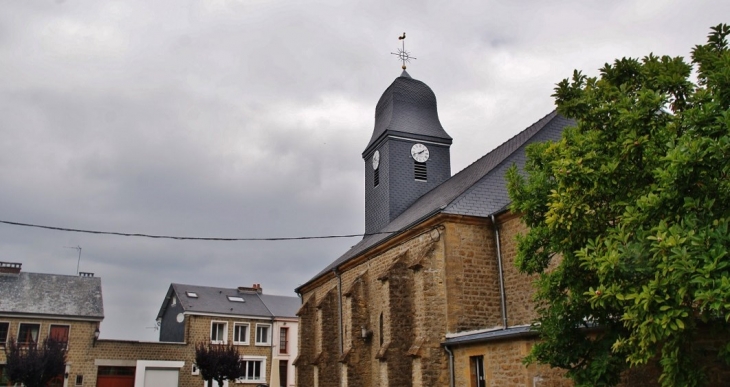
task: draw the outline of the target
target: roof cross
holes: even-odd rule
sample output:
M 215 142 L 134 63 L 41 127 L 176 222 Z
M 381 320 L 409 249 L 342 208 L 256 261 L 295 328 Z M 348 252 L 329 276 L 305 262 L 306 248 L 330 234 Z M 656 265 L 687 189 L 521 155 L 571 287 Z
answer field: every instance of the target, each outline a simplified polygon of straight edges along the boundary
M 409 55 L 411 54 L 405 50 L 405 42 L 406 34 L 404 31 L 403 35 L 398 37 L 398 39 L 402 41 L 402 48 L 399 48 L 397 53 L 391 52 L 391 54 L 398 56 L 398 57 L 402 62 L 402 69 L 404 70 L 406 69 L 406 65 L 407 61 L 409 63 L 411 59 L 418 59 Z

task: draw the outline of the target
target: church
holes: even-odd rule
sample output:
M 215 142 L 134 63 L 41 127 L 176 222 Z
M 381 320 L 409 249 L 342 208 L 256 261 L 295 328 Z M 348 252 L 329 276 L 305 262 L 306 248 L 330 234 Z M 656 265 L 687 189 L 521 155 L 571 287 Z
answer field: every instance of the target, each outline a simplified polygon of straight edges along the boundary
M 376 105 L 374 131 L 362 154 L 365 170 L 365 238 L 295 290 L 303 298 L 299 313 L 299 355 L 295 361 L 298 385 L 323 387 L 484 386 L 572 386 L 561 371 L 544 366 L 525 366 L 521 362 L 537 339 L 529 327 L 534 318 L 532 278 L 518 272 L 514 264 L 516 254 L 515 235 L 525 228 L 517 214 L 510 213 L 505 174 L 512 165 L 524 166 L 526 147 L 531 143 L 559 139 L 564 128 L 575 123 L 553 111 L 452 177 L 449 152 L 452 139 L 440 122 L 435 93 L 424 83 L 412 77 L 404 70 L 384 92 Z

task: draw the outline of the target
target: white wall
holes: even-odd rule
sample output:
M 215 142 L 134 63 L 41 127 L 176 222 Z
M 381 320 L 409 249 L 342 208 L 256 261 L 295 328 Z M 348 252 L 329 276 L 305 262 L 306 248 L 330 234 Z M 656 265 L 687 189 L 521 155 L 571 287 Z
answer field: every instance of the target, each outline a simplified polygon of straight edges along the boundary
M 280 387 L 280 384 L 275 384 L 279 379 L 279 362 L 284 361 L 288 362 L 287 381 L 286 387 L 291 387 L 296 386 L 295 375 L 295 368 L 292 363 L 298 357 L 298 324 L 296 319 L 278 319 L 274 321 L 272 334 L 273 338 L 272 359 L 271 374 L 269 378 L 270 387 Z M 283 327 L 288 328 L 288 339 L 287 354 L 280 354 L 280 329 Z

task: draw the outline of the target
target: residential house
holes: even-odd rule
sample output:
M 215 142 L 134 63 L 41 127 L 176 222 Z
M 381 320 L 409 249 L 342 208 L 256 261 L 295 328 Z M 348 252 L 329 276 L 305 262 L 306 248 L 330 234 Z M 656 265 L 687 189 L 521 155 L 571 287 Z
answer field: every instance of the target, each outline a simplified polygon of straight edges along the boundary
M 534 142 L 559 139 L 563 128 L 574 123 L 553 111 L 458 173 L 450 176 L 450 137 L 439 121 L 435 93 L 424 83 L 403 72 L 383 93 L 376 106 L 374 132 L 363 153 L 365 180 L 365 238 L 295 290 L 301 295 L 299 356 L 295 362 L 300 386 L 382 386 L 505 386 L 570 385 L 560 371 L 543 366 L 526 367 L 520 362 L 537 338 L 528 328 L 534 317 L 531 279 L 515 270 L 515 235 L 523 229 L 519 217 L 508 210 L 509 201 L 504 174 L 512 165 L 523 166 L 525 161 L 525 147 Z
M 66 343 L 67 357 L 66 372 L 51 383 L 52 386 L 92 386 L 95 380 L 88 378 L 95 373 L 94 361 L 88 355 L 98 337 L 100 323 L 104 317 L 104 313 L 101 286 L 101 280 L 90 273 L 82 273 L 78 276 L 22 272 L 22 263 L 0 262 L 0 349 L 5 347 L 9 340 L 14 340 L 19 343 L 41 342 L 49 336 Z M 5 352 L 0 350 L 0 374 L 4 373 Z M 0 385 L 8 382 L 0 375 Z
M 271 386 L 295 386 L 295 371 L 292 361 L 297 355 L 298 320 L 296 314 L 301 302 L 298 297 L 279 296 L 264 294 L 260 284 L 255 284 L 251 287 L 223 288 L 178 284 L 171 284 L 158 314 L 157 320 L 160 326 L 160 342 L 187 343 L 190 350 L 191 368 L 194 357 L 194 346 L 198 343 L 209 343 L 232 344 L 237 347 L 245 363 L 246 374 L 239 382 L 246 383 L 267 383 Z M 196 369 L 190 369 L 191 373 L 197 373 Z

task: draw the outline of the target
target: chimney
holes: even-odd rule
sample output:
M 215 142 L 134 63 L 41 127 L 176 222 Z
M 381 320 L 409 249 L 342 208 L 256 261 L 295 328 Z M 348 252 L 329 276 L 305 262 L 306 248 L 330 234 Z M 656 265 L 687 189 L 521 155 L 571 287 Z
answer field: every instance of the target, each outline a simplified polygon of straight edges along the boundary
M 0 273 L 17 274 L 19 274 L 21 270 L 22 263 L 0 262 Z
M 250 287 L 245 287 L 241 286 L 237 288 L 238 292 L 240 293 L 244 293 L 246 292 L 251 293 L 251 292 L 255 293 L 262 294 L 262 289 L 260 285 L 261 284 L 254 284 Z

